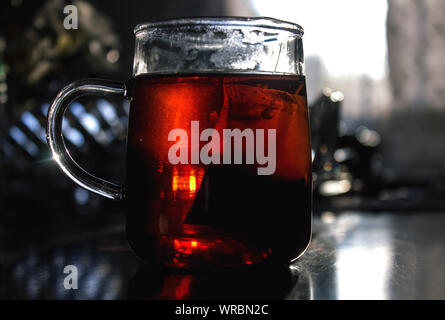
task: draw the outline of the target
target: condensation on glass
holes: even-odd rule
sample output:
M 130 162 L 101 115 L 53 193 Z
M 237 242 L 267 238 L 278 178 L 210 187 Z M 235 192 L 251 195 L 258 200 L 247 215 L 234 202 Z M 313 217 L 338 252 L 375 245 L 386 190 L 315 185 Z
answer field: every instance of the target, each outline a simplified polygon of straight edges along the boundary
M 177 19 L 138 25 L 135 29 L 136 43 L 133 76 L 156 73 L 215 72 L 269 73 L 295 75 L 304 75 L 303 64 L 303 48 L 302 44 L 303 28 L 297 25 L 270 18 L 204 18 L 202 19 Z

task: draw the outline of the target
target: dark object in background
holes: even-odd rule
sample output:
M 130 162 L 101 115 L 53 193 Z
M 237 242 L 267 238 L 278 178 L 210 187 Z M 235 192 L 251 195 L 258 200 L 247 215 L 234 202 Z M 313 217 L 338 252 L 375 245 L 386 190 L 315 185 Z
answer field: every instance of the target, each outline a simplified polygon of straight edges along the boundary
M 376 131 L 360 125 L 353 129 L 340 131 L 340 124 L 347 125 L 340 121 L 341 105 L 344 97 L 341 92 L 325 88 L 323 93 L 310 108 L 310 114 L 313 154 L 313 184 L 316 198 L 336 196 L 353 192 L 358 192 L 363 196 L 375 196 L 382 187 L 382 178 L 378 169 L 379 149 L 381 142 L 380 135 Z
M 317 214 L 323 211 L 352 209 L 378 212 L 388 210 L 403 212 L 419 210 L 437 210 L 444 207 L 445 185 L 443 177 L 438 176 L 434 179 L 404 178 L 399 176 L 395 178 L 391 171 L 384 170 L 382 148 L 385 142 L 379 132 L 370 126 L 362 123 L 351 123 L 340 119 L 342 94 L 326 88 L 319 99 L 309 108 L 310 112 L 312 141 L 314 156 L 313 164 L 314 190 L 314 213 Z
M 77 76 L 97 76 L 119 72 L 119 52 L 120 46 L 118 37 L 112 30 L 110 21 L 87 2 L 80 2 L 78 6 L 82 27 L 77 30 L 67 30 L 63 28 L 63 8 L 66 2 L 54 0 L 43 2 L 27 2 L 18 7 L 12 7 L 9 2 L 2 2 L 1 15 L 6 15 L 1 20 L 1 37 L 5 40 L 2 65 L 6 69 L 7 99 L 2 105 L 0 125 L 0 161 L 2 222 L 4 229 L 15 231 L 3 233 L 2 243 L 6 243 L 8 252 L 12 252 L 24 243 L 39 243 L 44 246 L 49 240 L 63 238 L 71 228 L 93 229 L 107 221 L 113 224 L 123 218 L 111 213 L 120 211 L 119 206 L 108 209 L 107 203 L 70 183 L 58 170 L 49 155 L 45 137 L 46 115 L 48 104 L 54 97 L 58 89 Z M 102 100 L 96 100 L 88 104 L 76 103 L 66 115 L 64 133 L 68 144 L 82 153 L 91 153 L 100 165 L 92 162 L 88 165 L 99 167 L 99 172 L 122 172 L 124 156 L 115 150 L 124 148 L 127 115 L 121 101 L 115 104 Z M 106 161 L 112 157 L 117 161 Z M 72 155 L 79 159 L 77 152 Z
M 339 123 L 341 103 L 343 99 L 343 94 L 337 91 L 333 93 L 328 87 L 310 108 L 311 141 L 313 152 L 313 160 L 312 169 L 315 174 L 314 183 L 316 189 L 320 180 L 326 180 L 330 177 L 332 168 L 335 164 L 334 153 L 338 146 L 339 132 Z
M 67 2 L 59 0 L 51 0 L 39 6 L 28 4 L 16 7 L 2 8 L 3 14 L 8 13 L 9 17 L 2 19 L 1 30 L 5 43 L 4 61 L 9 71 L 7 76 L 8 90 L 8 107 L 5 111 L 8 116 L 15 115 L 26 110 L 33 110 L 40 104 L 51 100 L 59 87 L 64 86 L 72 77 L 84 76 L 87 69 L 87 77 L 98 75 L 110 75 L 119 71 L 119 63 L 120 42 L 117 35 L 112 29 L 110 20 L 104 16 L 100 12 L 87 2 L 81 1 L 77 3 L 80 28 L 67 30 L 63 26 L 63 9 Z M 1 5 L 7 7 L 7 1 Z

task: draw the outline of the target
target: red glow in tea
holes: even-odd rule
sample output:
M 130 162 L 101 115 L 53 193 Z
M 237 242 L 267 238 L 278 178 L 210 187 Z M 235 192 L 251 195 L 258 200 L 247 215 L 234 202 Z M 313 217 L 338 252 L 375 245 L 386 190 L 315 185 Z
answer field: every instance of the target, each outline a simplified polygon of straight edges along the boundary
M 148 259 L 154 256 L 165 264 L 175 266 L 212 265 L 217 264 L 223 266 L 258 263 L 268 259 L 287 260 L 294 258 L 306 248 L 310 235 L 311 211 L 310 188 L 310 153 L 308 119 L 304 77 L 257 75 L 208 74 L 200 75 L 136 77 L 130 84 L 133 97 L 130 108 L 132 113 L 129 124 L 127 198 L 130 205 L 127 221 L 127 229 L 130 242 L 138 253 Z M 274 130 L 276 134 L 276 168 L 272 175 L 258 175 L 257 169 L 265 165 L 257 163 L 246 164 L 248 150 L 246 141 L 243 141 L 243 164 L 218 162 L 205 165 L 200 162 L 191 165 L 192 139 L 187 139 L 187 145 L 181 145 L 187 152 L 188 164 L 171 164 L 168 157 L 169 151 L 176 142 L 167 139 L 171 131 L 179 128 L 192 137 L 193 122 L 199 122 L 200 131 L 210 128 L 223 135 L 223 131 L 229 129 Z M 197 150 L 201 150 L 209 141 L 198 141 Z M 222 160 L 224 156 L 223 142 L 217 151 Z

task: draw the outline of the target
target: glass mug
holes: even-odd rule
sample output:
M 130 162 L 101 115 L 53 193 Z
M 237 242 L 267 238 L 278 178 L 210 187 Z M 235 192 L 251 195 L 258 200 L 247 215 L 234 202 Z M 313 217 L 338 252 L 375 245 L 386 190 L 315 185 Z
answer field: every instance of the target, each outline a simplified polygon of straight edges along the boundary
M 133 78 L 125 83 L 91 79 L 74 82 L 60 92 L 48 112 L 47 138 L 53 157 L 65 174 L 80 186 L 106 197 L 127 202 L 127 237 L 132 248 L 141 258 L 179 268 L 244 266 L 267 262 L 288 263 L 301 255 L 308 246 L 311 236 L 311 153 L 302 46 L 303 29 L 295 24 L 269 18 L 226 18 L 176 19 L 139 25 L 135 29 L 136 41 Z M 118 186 L 87 173 L 70 156 L 62 137 L 62 121 L 65 110 L 73 100 L 84 95 L 97 95 L 111 97 L 122 97 L 131 100 L 127 144 L 127 176 L 125 186 Z

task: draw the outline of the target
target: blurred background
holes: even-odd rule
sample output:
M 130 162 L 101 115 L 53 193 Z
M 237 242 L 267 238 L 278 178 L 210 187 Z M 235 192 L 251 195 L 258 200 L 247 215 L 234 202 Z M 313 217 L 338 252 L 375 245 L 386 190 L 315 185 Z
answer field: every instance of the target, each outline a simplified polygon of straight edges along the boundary
M 372 225 L 378 233 L 389 229 L 387 222 L 371 220 L 390 211 L 391 221 L 421 212 L 441 221 L 445 204 L 445 49 L 445 1 L 441 0 L 275 0 L 103 1 L 95 0 L 63 1 L 3 0 L 0 6 L 0 296 L 4 298 L 115 298 L 125 296 L 123 284 L 138 268 L 127 259 L 107 258 L 107 252 L 119 251 L 127 244 L 115 245 L 114 238 L 124 239 L 124 209 L 122 204 L 103 199 L 78 187 L 61 172 L 50 158 L 45 139 L 46 112 L 50 103 L 64 86 L 77 79 L 96 77 L 123 81 L 131 78 L 134 41 L 133 28 L 139 23 L 167 18 L 191 16 L 268 16 L 297 23 L 304 27 L 305 63 L 312 135 L 314 191 L 314 238 L 325 230 L 323 225 L 340 222 L 341 230 L 358 222 L 354 212 L 367 212 L 363 228 Z M 89 98 L 76 101 L 66 113 L 63 130 L 73 157 L 87 170 L 118 184 L 123 183 L 125 176 L 125 151 L 128 102 Z M 63 275 L 57 269 L 75 260 L 85 266 L 92 266 L 84 276 L 90 290 L 80 293 L 68 293 L 46 283 L 63 281 Z M 66 30 L 63 25 L 64 7 L 72 3 L 78 10 L 78 29 Z M 369 248 L 359 256 L 370 262 L 387 258 L 386 254 L 372 256 Z M 440 289 L 423 291 L 427 297 L 445 292 L 445 280 Z M 338 290 L 341 275 L 335 269 L 337 294 L 325 297 L 342 297 Z M 445 241 L 442 236 L 434 238 L 433 245 Z M 380 277 L 386 269 L 370 270 Z M 406 227 L 416 233 L 415 223 Z M 392 295 L 376 295 L 382 299 Z M 34 279 L 29 273 L 40 275 Z

